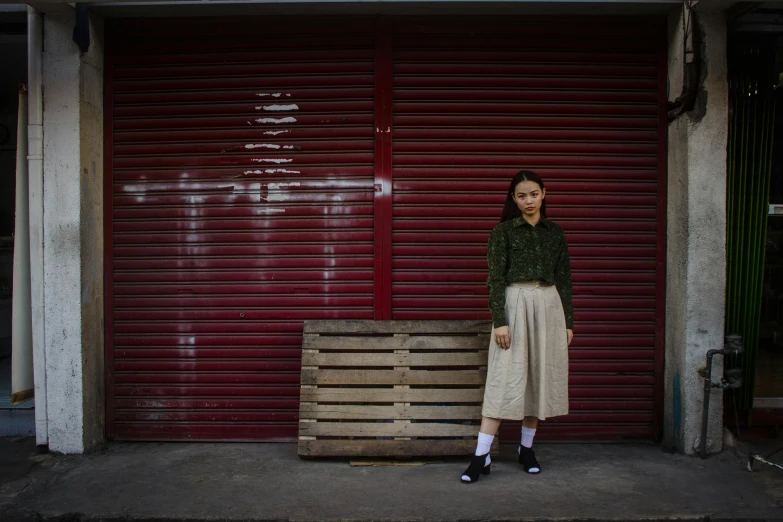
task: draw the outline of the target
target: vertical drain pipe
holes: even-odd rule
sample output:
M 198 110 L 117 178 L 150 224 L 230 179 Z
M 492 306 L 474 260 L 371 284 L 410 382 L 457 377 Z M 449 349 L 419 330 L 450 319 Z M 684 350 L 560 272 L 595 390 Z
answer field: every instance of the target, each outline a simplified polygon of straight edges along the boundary
M 42 15 L 33 8 L 28 6 L 28 134 L 29 201 L 31 308 L 34 375 L 36 442 L 38 446 L 48 446 L 48 422 L 46 368 L 43 276 L 44 272 L 43 241 L 43 124 L 42 61 L 43 43 Z
M 710 349 L 706 355 L 706 373 L 704 377 L 704 391 L 700 448 L 700 455 L 702 459 L 706 458 L 707 444 L 707 433 L 710 401 L 711 392 L 714 384 L 712 381 L 712 371 L 713 357 L 718 354 L 724 354 L 723 350 Z

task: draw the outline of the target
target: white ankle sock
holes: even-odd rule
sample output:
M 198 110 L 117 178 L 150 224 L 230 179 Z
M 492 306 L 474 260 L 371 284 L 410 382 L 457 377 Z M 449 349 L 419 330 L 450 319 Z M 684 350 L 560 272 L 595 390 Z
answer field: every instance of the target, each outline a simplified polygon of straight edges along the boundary
M 536 431 L 536 429 L 527 428 L 522 426 L 521 433 L 521 445 L 528 448 L 532 448 L 533 441 Z
M 486 454 L 486 457 L 484 467 L 490 465 L 491 459 L 489 454 L 492 442 L 495 436 L 486 434 L 479 432 L 477 448 L 475 454 L 477 456 Z M 466 475 L 462 475 L 462 480 L 470 483 L 470 477 Z
M 494 436 L 479 432 L 478 437 L 478 441 L 476 450 L 475 454 L 476 456 L 488 454 L 490 451 L 491 445 L 494 439 Z

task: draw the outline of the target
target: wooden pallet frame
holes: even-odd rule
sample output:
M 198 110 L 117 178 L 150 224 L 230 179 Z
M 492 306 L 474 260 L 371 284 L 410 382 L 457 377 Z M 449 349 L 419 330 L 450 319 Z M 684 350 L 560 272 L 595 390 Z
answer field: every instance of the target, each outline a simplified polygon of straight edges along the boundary
M 322 321 L 304 322 L 298 454 L 302 457 L 342 456 L 351 457 L 407 457 L 465 455 L 474 452 L 481 415 L 491 323 L 486 321 L 367 321 L 360 320 Z

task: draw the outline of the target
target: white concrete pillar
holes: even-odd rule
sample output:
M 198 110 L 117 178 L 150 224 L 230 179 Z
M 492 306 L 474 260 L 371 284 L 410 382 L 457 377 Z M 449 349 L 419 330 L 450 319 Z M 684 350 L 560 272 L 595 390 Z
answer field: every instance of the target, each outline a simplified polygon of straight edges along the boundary
M 699 371 L 704 369 L 706 351 L 723 348 L 724 334 L 726 247 L 726 154 L 728 127 L 728 95 L 726 53 L 726 24 L 723 13 L 698 13 L 691 21 L 692 31 L 698 31 L 694 44 L 701 49 L 702 79 L 695 109 L 669 124 L 668 152 L 667 298 L 666 303 L 666 346 L 664 443 L 688 455 L 698 451 L 702 421 L 703 379 Z M 675 15 L 670 21 L 669 62 L 670 96 L 672 100 L 680 94 L 682 86 L 683 42 L 683 21 Z M 712 391 L 706 447 L 710 453 L 722 450 L 722 391 Z M 719 380 L 722 374 L 722 361 L 717 356 L 713 371 L 713 380 Z
M 103 198 L 102 25 L 99 20 L 91 20 L 92 44 L 88 53 L 82 54 L 72 39 L 75 19 L 73 11 L 44 15 L 43 91 L 44 95 L 43 133 L 44 137 L 44 268 L 45 336 L 49 449 L 65 453 L 80 453 L 102 440 L 104 411 L 103 322 Z

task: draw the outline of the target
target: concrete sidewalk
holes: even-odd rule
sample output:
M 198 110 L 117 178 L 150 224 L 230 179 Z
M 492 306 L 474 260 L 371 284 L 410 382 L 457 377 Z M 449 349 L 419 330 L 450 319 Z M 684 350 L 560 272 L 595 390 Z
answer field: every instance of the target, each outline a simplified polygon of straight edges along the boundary
M 503 444 L 500 458 L 493 462 L 492 474 L 469 486 L 458 481 L 468 459 L 439 461 L 420 466 L 352 467 L 346 460 L 299 460 L 295 444 L 128 443 L 107 445 L 103 450 L 83 456 L 38 455 L 30 439 L 14 442 L 2 440 L 2 483 L 0 487 L 0 520 L 150 520 L 267 520 L 407 520 L 433 521 L 546 520 L 783 520 L 783 471 L 761 465 L 752 474 L 745 469 L 745 460 L 730 450 L 705 460 L 665 453 L 655 445 L 538 444 L 537 452 L 544 471 L 538 476 L 525 475 L 515 460 L 515 446 Z

